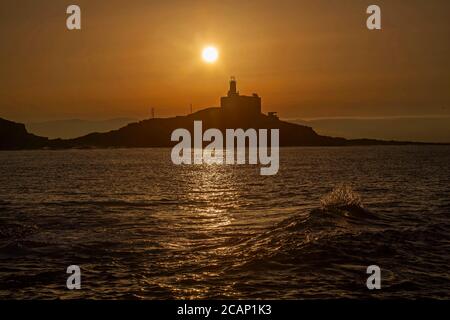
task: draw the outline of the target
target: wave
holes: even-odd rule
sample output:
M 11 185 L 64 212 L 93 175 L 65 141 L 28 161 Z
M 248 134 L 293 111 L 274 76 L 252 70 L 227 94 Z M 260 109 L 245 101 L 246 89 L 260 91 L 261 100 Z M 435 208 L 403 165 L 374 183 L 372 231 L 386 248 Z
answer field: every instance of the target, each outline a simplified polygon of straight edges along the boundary
M 362 202 L 360 195 L 353 191 L 350 185 L 344 184 L 340 184 L 331 192 L 326 195 L 320 200 L 322 210 L 337 210 L 358 211 L 364 208 Z
M 14 223 L 3 223 L 0 227 L 0 239 L 20 239 L 25 237 L 37 231 L 37 229 L 38 229 L 36 225 L 22 224 Z
M 343 242 L 350 241 L 359 235 L 368 231 L 375 232 L 383 222 L 379 220 L 379 216 L 365 208 L 359 195 L 347 185 L 338 185 L 334 190 L 322 197 L 319 207 L 306 213 L 299 213 L 280 222 L 265 232 L 240 243 L 236 248 L 240 253 L 242 259 L 234 263 L 234 267 L 257 263 L 262 264 L 268 262 L 272 263 L 281 259 L 284 263 L 289 259 L 294 261 L 299 257 L 315 250 L 322 252 L 327 251 L 327 246 L 338 248 Z
M 364 285 L 367 265 L 375 264 L 383 267 L 383 293 L 387 296 L 417 297 L 417 292 L 421 292 L 424 296 L 433 296 L 442 292 L 442 280 L 448 278 L 447 264 L 449 243 L 447 239 L 450 231 L 450 224 L 433 221 L 410 222 L 405 224 L 403 220 L 395 220 L 395 215 L 389 215 L 373 212 L 364 207 L 360 196 L 347 185 L 339 185 L 333 191 L 323 196 L 318 207 L 308 212 L 296 214 L 282 221 L 263 233 L 240 243 L 237 247 L 228 272 L 236 276 L 243 274 L 270 274 L 285 282 L 285 286 L 280 286 L 278 294 L 282 295 L 286 287 L 292 283 L 293 289 L 299 281 L 303 290 L 296 293 L 295 297 L 309 297 L 317 294 L 317 285 L 326 284 L 322 296 L 329 297 L 332 291 L 334 296 L 347 297 L 370 297 Z M 416 274 L 416 278 L 412 279 L 406 284 L 403 274 Z M 435 284 L 430 288 L 429 283 Z
M 94 206 L 105 207 L 156 207 L 166 205 L 174 205 L 178 204 L 178 201 L 170 199 L 160 199 L 156 200 L 135 201 L 117 200 L 89 200 L 57 201 L 49 201 L 40 203 L 43 205 L 53 206 L 72 207 Z

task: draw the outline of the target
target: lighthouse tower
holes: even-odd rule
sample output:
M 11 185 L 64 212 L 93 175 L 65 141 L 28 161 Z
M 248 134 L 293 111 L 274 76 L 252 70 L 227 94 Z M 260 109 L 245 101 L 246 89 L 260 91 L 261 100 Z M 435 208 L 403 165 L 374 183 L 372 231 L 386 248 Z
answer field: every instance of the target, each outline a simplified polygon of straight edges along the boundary
M 234 76 L 232 76 L 229 83 L 230 87 L 228 93 L 228 97 L 235 95 L 239 95 L 239 93 L 237 91 L 237 84 L 236 80 Z

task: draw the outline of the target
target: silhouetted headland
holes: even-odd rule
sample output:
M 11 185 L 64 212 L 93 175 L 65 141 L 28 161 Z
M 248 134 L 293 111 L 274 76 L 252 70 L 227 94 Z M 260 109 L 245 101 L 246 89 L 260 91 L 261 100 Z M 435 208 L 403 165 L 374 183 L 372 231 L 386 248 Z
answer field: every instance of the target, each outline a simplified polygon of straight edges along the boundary
M 342 146 L 365 145 L 388 145 L 429 144 L 422 143 L 399 141 L 388 141 L 369 139 L 349 139 L 319 135 L 311 127 L 282 121 L 276 116 L 276 112 L 269 112 L 268 116 L 261 112 L 261 98 L 256 94 L 249 96 L 240 95 L 237 89 L 236 80 L 232 78 L 227 96 L 221 98 L 221 107 L 216 107 L 204 109 L 186 116 L 180 116 L 169 118 L 156 118 L 129 124 L 119 129 L 104 133 L 93 133 L 74 139 L 49 139 L 28 133 L 24 125 L 6 120 L 0 118 L 0 149 L 5 150 L 36 149 L 46 148 L 55 149 L 82 148 L 136 148 L 159 147 L 171 147 L 178 143 L 171 141 L 171 133 L 178 128 L 184 128 L 193 133 L 194 121 L 202 121 L 203 129 L 216 128 L 223 132 L 227 129 L 280 129 L 280 146 Z
M 0 150 L 32 149 L 43 148 L 50 145 L 50 140 L 46 138 L 41 137 L 28 133 L 26 129 L 24 124 L 17 123 L 0 118 Z

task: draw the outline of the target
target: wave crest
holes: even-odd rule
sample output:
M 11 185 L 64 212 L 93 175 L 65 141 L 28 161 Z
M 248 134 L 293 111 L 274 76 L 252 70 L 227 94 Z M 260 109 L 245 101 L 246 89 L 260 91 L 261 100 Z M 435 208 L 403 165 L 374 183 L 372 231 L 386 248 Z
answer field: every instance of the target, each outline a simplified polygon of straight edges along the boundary
M 364 207 L 361 198 L 352 188 L 352 187 L 346 184 L 340 184 L 334 188 L 331 192 L 322 197 L 320 201 L 322 211 L 323 210 L 349 210 L 357 208 L 362 210 Z

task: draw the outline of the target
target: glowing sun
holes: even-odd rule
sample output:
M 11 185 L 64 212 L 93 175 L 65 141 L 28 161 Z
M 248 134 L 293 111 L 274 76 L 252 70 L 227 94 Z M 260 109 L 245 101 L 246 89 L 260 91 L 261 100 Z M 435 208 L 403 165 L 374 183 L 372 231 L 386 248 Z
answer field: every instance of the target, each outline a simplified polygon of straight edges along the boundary
M 218 52 L 217 48 L 210 46 L 206 47 L 205 47 L 202 52 L 202 59 L 207 63 L 212 63 L 216 62 L 219 56 L 219 52 Z

